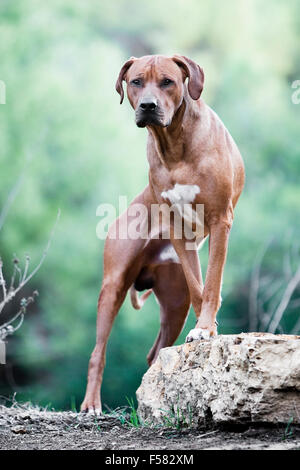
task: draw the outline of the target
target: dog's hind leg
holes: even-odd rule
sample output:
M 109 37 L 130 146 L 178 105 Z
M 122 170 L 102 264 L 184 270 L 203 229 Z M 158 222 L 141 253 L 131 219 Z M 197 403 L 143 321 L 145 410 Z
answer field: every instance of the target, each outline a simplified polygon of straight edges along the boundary
M 88 382 L 85 397 L 81 406 L 81 411 L 87 411 L 98 414 L 102 413 L 101 406 L 100 391 L 105 363 L 106 348 L 108 340 L 113 324 L 115 318 L 125 298 L 127 292 L 141 268 L 140 265 L 141 261 L 139 257 L 146 243 L 146 239 L 131 239 L 128 234 L 127 229 L 128 224 L 134 217 L 127 217 L 127 213 L 123 213 L 115 222 L 111 227 L 109 234 L 106 240 L 104 252 L 104 276 L 98 302 L 97 317 L 97 327 L 96 344 L 90 358 L 88 372 Z M 137 197 L 134 202 L 143 202 L 143 195 Z M 116 238 L 115 233 L 123 235 Z
M 100 393 L 105 362 L 106 348 L 108 340 L 113 324 L 115 318 L 125 298 L 127 290 L 122 274 L 104 279 L 99 297 L 97 313 L 97 336 L 96 345 L 91 355 L 88 371 L 88 382 L 85 397 L 80 410 L 97 414 L 101 414 L 102 410 L 101 404 Z
M 100 391 L 105 361 L 106 348 L 108 340 L 113 324 L 115 318 L 125 298 L 127 292 L 129 288 L 133 283 L 141 269 L 143 261 L 141 254 L 147 242 L 147 238 L 131 238 L 128 229 L 136 217 L 136 215 L 129 215 L 127 210 L 114 223 L 111 227 L 105 243 L 104 254 L 104 274 L 103 281 L 98 303 L 97 316 L 97 332 L 96 345 L 92 353 L 89 363 L 87 387 L 85 397 L 81 406 L 81 411 L 89 411 L 97 414 L 101 414 L 101 408 Z M 144 205 L 148 211 L 145 212 L 145 223 L 148 216 L 150 205 L 152 202 L 148 186 L 142 193 L 135 198 L 131 205 L 136 203 Z
M 171 264 L 158 266 L 156 269 L 153 291 L 160 305 L 160 330 L 154 344 L 149 352 L 147 359 L 149 366 L 154 363 L 158 355 L 160 349 L 166 347 L 173 345 L 182 330 L 190 308 L 190 297 L 188 288 L 181 264 Z

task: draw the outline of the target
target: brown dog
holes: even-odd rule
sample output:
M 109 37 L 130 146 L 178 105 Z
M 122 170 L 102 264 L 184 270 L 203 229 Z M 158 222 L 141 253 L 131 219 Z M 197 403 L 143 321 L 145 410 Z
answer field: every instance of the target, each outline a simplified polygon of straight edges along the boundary
M 128 98 L 135 112 L 138 127 L 146 127 L 149 133 L 147 151 L 149 166 L 149 184 L 133 202 L 127 211 L 118 218 L 110 229 L 105 245 L 104 258 L 104 276 L 98 304 L 97 331 L 97 341 L 89 363 L 88 382 L 85 398 L 81 407 L 81 411 L 101 412 L 100 390 L 104 366 L 107 341 L 115 318 L 130 287 L 132 304 L 139 309 L 152 290 L 160 304 L 161 324 L 158 336 L 147 357 L 149 365 L 154 362 L 160 349 L 173 344 L 183 328 L 191 303 L 197 316 L 196 327 L 188 334 L 187 341 L 207 339 L 216 335 L 216 317 L 221 301 L 220 292 L 230 230 L 233 220 L 233 210 L 244 186 L 244 167 L 240 153 L 230 134 L 217 116 L 200 98 L 203 87 L 204 77 L 202 69 L 191 60 L 183 56 L 168 57 L 158 55 L 130 59 L 122 67 L 116 85 L 122 103 L 124 96 L 122 82 L 126 80 Z M 190 236 L 176 237 L 174 217 L 170 220 L 169 239 L 157 239 L 157 230 L 162 234 L 164 227 L 149 227 L 151 208 L 153 204 L 176 205 L 178 214 L 182 217 L 182 222 L 188 222 L 193 233 L 192 250 Z M 136 218 L 129 209 L 135 204 L 141 204 L 146 208 L 145 223 L 147 237 L 130 239 L 127 224 Z M 201 241 L 209 234 L 209 261 L 204 287 L 197 250 Z M 202 228 L 193 220 L 183 216 L 182 207 L 188 203 L 191 207 L 191 214 L 195 214 L 196 203 L 204 205 L 204 223 Z M 139 299 L 136 291 L 150 289 Z M 112 235 L 116 228 L 118 234 L 116 239 Z

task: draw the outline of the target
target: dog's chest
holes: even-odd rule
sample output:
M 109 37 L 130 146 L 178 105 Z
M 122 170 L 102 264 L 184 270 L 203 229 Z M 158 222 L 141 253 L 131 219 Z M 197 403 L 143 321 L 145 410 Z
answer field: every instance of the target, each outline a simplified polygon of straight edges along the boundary
M 201 201 L 201 189 L 200 184 L 196 184 L 191 172 L 189 172 L 191 178 L 188 178 L 188 171 L 181 166 L 181 171 L 169 171 L 165 168 L 161 168 L 161 171 L 151 171 L 150 177 L 157 201 L 163 213 L 170 218 L 171 212 L 174 216 L 175 224 L 181 229 L 183 220 L 186 235 L 191 231 L 196 235 L 202 237 L 204 226 L 204 210 Z
M 160 203 L 177 204 L 181 205 L 188 204 L 201 203 L 202 195 L 202 187 L 205 186 L 205 177 L 203 181 L 198 171 L 195 171 L 194 166 L 183 163 L 179 163 L 170 170 L 162 165 L 158 165 L 150 170 L 150 177 L 157 201 Z
M 181 206 L 188 205 L 195 203 L 197 194 L 201 193 L 200 192 L 200 186 L 193 184 L 185 184 L 175 183 L 175 185 L 169 189 L 161 192 L 161 197 L 166 201 L 172 205 L 177 205 Z

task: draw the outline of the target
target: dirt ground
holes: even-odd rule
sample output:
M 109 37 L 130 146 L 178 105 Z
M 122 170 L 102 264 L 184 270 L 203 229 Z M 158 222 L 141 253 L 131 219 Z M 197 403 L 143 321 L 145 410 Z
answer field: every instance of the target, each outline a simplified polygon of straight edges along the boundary
M 196 430 L 167 428 L 148 426 L 133 427 L 130 423 L 130 417 L 122 412 L 117 412 L 97 418 L 90 415 L 72 412 L 59 412 L 49 411 L 26 405 L 15 405 L 11 407 L 0 406 L 0 450 L 7 450 L 140 450 L 254 450 L 300 450 L 300 428 L 292 425 L 285 427 L 247 427 L 231 429 L 209 428 Z

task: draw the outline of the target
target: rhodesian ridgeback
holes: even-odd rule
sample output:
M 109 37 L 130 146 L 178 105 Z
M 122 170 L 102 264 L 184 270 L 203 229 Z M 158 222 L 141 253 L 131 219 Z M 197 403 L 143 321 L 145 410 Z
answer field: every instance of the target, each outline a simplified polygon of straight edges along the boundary
M 196 316 L 196 325 L 187 336 L 186 341 L 207 340 L 217 335 L 216 316 L 221 303 L 221 285 L 234 209 L 244 186 L 244 165 L 239 151 L 228 131 L 219 118 L 200 98 L 204 82 L 204 71 L 193 61 L 186 57 L 177 55 L 170 57 L 155 55 L 138 58 L 131 57 L 122 67 L 116 85 L 122 103 L 124 97 L 123 80 L 127 85 L 127 96 L 135 112 L 135 119 L 138 127 L 146 127 L 148 131 L 147 156 L 149 164 L 149 183 L 142 193 L 138 195 L 126 211 L 111 226 L 105 243 L 103 281 L 98 303 L 97 330 L 96 344 L 89 362 L 87 391 L 80 410 L 101 414 L 100 391 L 104 367 L 107 342 L 115 318 L 129 289 L 133 306 L 139 310 L 152 291 L 160 304 L 160 331 L 147 357 L 149 366 L 155 361 L 160 349 L 172 345 L 180 334 L 192 303 Z M 184 233 L 179 238 L 175 233 L 175 217 L 170 218 L 168 238 L 157 236 L 157 230 L 146 224 L 147 237 L 128 237 L 128 223 L 136 218 L 129 209 L 136 203 L 146 208 L 145 219 L 149 219 L 152 206 L 157 204 L 169 207 L 174 205 L 183 222 L 191 223 L 192 239 Z M 209 259 L 204 285 L 197 251 L 205 237 L 209 237 Z M 188 203 L 191 209 L 188 214 L 193 216 L 198 206 L 203 207 L 203 221 L 197 225 L 197 220 L 184 216 L 182 209 Z M 160 224 L 158 229 L 161 236 L 164 229 Z M 139 297 L 137 291 L 147 291 Z

